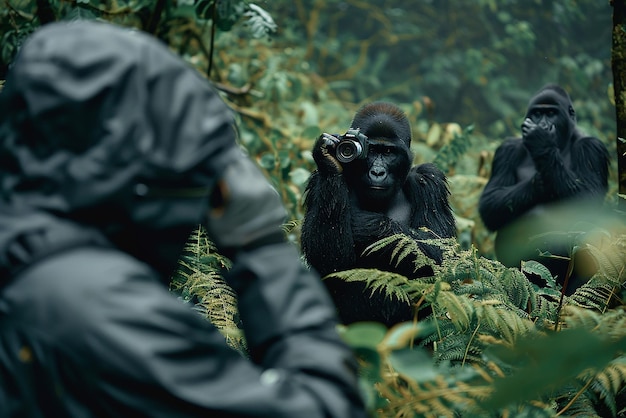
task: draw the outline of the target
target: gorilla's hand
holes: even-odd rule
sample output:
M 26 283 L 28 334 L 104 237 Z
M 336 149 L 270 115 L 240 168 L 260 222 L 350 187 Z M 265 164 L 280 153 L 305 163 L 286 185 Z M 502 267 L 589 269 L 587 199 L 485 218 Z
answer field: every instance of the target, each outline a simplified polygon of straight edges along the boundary
M 324 176 L 330 176 L 342 173 L 343 169 L 342 165 L 335 157 L 335 148 L 339 140 L 337 136 L 324 133 L 317 139 L 313 149 L 313 157 L 317 165 L 319 173 Z
M 522 138 L 525 146 L 533 157 L 542 155 L 557 147 L 556 129 L 554 125 L 540 122 L 539 124 L 535 124 L 530 118 L 526 118 L 522 125 Z
M 394 227 L 396 223 L 384 214 L 362 210 L 354 209 L 352 215 L 352 228 L 353 238 L 355 242 L 367 242 L 371 243 L 381 238 L 392 235 L 397 232 Z

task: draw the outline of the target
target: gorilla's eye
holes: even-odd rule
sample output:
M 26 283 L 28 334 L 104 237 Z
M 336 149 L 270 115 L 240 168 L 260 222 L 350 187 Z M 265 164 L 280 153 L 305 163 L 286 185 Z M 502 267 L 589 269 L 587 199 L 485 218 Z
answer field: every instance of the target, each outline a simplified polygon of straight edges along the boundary
M 391 147 L 384 147 L 383 152 L 386 155 L 388 155 L 392 153 L 393 152 L 393 148 Z

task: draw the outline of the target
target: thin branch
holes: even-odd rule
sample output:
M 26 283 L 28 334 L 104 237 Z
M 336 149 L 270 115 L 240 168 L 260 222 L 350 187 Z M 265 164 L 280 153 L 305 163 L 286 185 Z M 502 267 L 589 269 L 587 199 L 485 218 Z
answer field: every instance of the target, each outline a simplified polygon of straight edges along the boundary
M 210 77 L 213 65 L 213 59 L 214 45 L 216 29 L 217 9 L 217 4 L 214 2 L 213 7 L 211 23 L 211 29 L 210 44 L 208 54 L 208 62 L 207 75 L 210 79 Z
M 586 383 L 584 387 L 582 387 L 570 401 L 570 402 L 561 409 L 555 416 L 560 416 L 571 407 L 576 400 L 585 392 L 594 380 L 596 378 L 592 378 Z
M 153 12 L 151 15 L 146 28 L 145 31 L 153 35 L 156 35 L 157 28 L 160 21 L 161 15 L 164 9 L 167 0 L 158 0 Z

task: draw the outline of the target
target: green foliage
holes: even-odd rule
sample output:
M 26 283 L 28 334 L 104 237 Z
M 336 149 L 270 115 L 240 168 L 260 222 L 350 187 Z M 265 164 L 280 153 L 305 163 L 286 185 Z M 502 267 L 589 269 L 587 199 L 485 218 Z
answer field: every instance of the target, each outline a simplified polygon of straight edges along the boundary
M 376 292 L 380 292 L 390 299 L 395 299 L 398 301 L 410 304 L 410 298 L 408 286 L 410 282 L 405 276 L 395 273 L 371 269 L 353 269 L 330 274 L 327 278 L 335 277 L 343 280 L 347 282 L 355 282 L 364 281 L 373 294 Z
M 391 254 L 390 261 L 394 262 L 396 266 L 406 258 L 411 255 L 415 272 L 425 266 L 430 266 L 434 265 L 433 260 L 426 256 L 419 248 L 418 243 L 419 242 L 448 248 L 455 240 L 432 239 L 433 240 L 425 239 L 416 241 L 403 234 L 394 234 L 371 244 L 364 250 L 363 255 L 368 255 L 382 250 L 388 247 L 393 247 Z
M 272 18 L 270 14 L 256 4 L 250 3 L 248 5 L 248 9 L 244 14 L 247 19 L 246 25 L 249 27 L 251 34 L 254 38 L 261 38 L 273 33 L 277 30 L 277 26 Z
M 459 158 L 466 153 L 470 145 L 470 135 L 475 126 L 471 125 L 465 128 L 462 134 L 454 133 L 452 141 L 442 147 L 439 151 L 433 162 L 436 165 L 444 172 L 448 172 L 457 162 Z
M 213 34 L 206 30 L 206 21 L 210 21 L 222 31 L 230 31 L 239 21 L 253 38 L 264 38 L 277 31 L 277 26 L 270 14 L 256 4 L 243 0 L 202 0 L 174 1 L 160 0 L 156 2 L 149 0 L 119 0 L 115 2 L 102 2 L 91 0 L 68 1 L 64 0 L 44 0 L 37 2 L 14 0 L 6 2 L 9 7 L 0 12 L 0 29 L 2 36 L 2 47 L 0 51 L 0 68 L 4 68 L 3 73 L 19 49 L 23 40 L 39 26 L 53 21 L 83 19 L 100 19 L 140 29 L 158 36 L 184 56 L 190 52 L 194 53 L 199 50 L 204 55 L 203 60 L 211 63 L 213 50 L 205 45 L 213 44 Z M 197 47 L 190 47 L 192 43 Z
M 603 268 L 585 285 L 568 298 L 533 287 L 520 270 L 509 268 L 478 255 L 476 249 L 461 251 L 448 242 L 439 242 L 446 255 L 441 266 L 433 265 L 435 276 L 411 281 L 384 281 L 386 273 L 375 270 L 365 270 L 337 273 L 336 277 L 362 281 L 370 288 L 380 288 L 383 281 L 387 295 L 401 294 L 410 298 L 410 302 L 428 315 L 418 315 L 418 322 L 397 325 L 383 339 L 378 335 L 364 362 L 370 384 L 375 384 L 379 393 L 367 395 L 379 416 L 485 416 L 496 412 L 508 416 L 551 416 L 568 411 L 604 416 L 608 411 L 615 417 L 617 409 L 625 406 L 619 395 L 625 387 L 626 314 L 615 297 L 615 286 L 620 287 L 615 278 L 606 280 Z M 623 271 L 626 266 L 626 252 L 621 245 L 624 235 L 617 231 L 617 237 L 606 241 L 607 246 L 594 252 L 613 259 L 609 271 Z M 398 237 L 392 240 L 385 240 L 385 245 L 396 246 L 396 254 L 419 258 L 419 254 L 405 251 L 406 244 Z M 551 279 L 544 266 L 535 262 L 526 262 L 523 270 Z M 397 337 L 399 329 L 413 331 L 401 340 Z M 385 346 L 384 341 L 395 341 L 394 347 Z M 620 253 L 607 256 L 607 248 Z M 383 244 L 375 243 L 372 248 L 380 248 Z M 347 339 L 353 345 L 355 339 Z
M 605 341 L 602 337 L 583 328 L 572 328 L 553 334 L 537 336 L 520 340 L 514 347 L 495 347 L 491 355 L 501 361 L 513 366 L 515 370 L 511 375 L 497 379 L 494 383 L 494 391 L 483 406 L 488 410 L 501 408 L 520 399 L 529 400 L 540 398 L 542 393 L 554 393 L 558 388 L 588 369 L 597 369 L 605 366 L 623 347 L 624 341 L 619 344 L 609 341 Z
M 190 237 L 179 261 L 179 266 L 171 281 L 171 290 L 180 296 L 182 300 L 192 304 L 197 311 L 215 325 L 225 337 L 229 345 L 243 353 L 247 350 L 244 336 L 240 326 L 236 294 L 224 280 L 222 274 L 226 270 L 230 268 L 231 262 L 217 252 L 214 245 L 207 236 L 204 228 L 198 227 Z

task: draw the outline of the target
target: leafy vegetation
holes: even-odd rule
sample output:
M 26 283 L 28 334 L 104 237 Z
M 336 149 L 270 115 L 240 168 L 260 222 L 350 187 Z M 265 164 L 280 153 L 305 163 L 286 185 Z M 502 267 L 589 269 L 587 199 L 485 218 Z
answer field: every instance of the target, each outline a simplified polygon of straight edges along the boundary
M 492 153 L 503 137 L 517 135 L 528 97 L 545 82 L 557 81 L 571 93 L 580 127 L 603 140 L 614 154 L 615 120 L 611 90 L 611 6 L 592 0 L 573 2 L 489 0 L 408 3 L 404 0 L 331 0 L 323 1 L 281 0 L 252 2 L 241 0 L 120 0 L 99 2 L 91 0 L 3 0 L 0 17 L 0 80 L 4 76 L 22 41 L 39 26 L 55 20 L 101 19 L 153 33 L 213 82 L 237 114 L 241 143 L 281 194 L 290 214 L 286 232 L 298 244 L 302 192 L 314 164 L 309 150 L 320 132 L 344 132 L 359 105 L 379 98 L 400 104 L 412 122 L 415 163 L 434 161 L 447 173 L 459 227 L 458 239 L 434 242 L 446 251 L 443 265 L 432 265 L 435 276 L 418 281 L 375 270 L 352 270 L 336 274 L 344 280 L 359 280 L 395 299 L 415 307 L 415 321 L 387 330 L 379 324 L 355 324 L 340 331 L 361 359 L 362 387 L 373 416 L 431 417 L 438 416 L 550 417 L 568 415 L 593 416 L 624 416 L 626 371 L 623 285 L 625 280 L 626 236 L 619 222 L 596 232 L 571 250 L 587 252 L 599 270 L 592 280 L 569 297 L 562 296 L 558 285 L 541 264 L 528 261 L 521 270 L 507 268 L 493 260 L 492 235 L 484 228 L 476 211 L 478 198 L 490 173 Z M 233 347 L 246 353 L 234 295 L 220 275 L 229 266 L 200 228 L 192 234 L 171 289 L 214 323 Z M 392 246 L 395 259 L 410 258 L 418 268 L 432 262 L 401 235 L 371 245 L 369 252 Z M 525 273 L 545 278 L 548 288 L 538 289 L 525 280 Z M 617 201 L 615 164 L 610 179 L 609 207 Z
M 522 272 L 478 255 L 474 248 L 463 251 L 448 241 L 439 243 L 447 251 L 442 266 L 432 265 L 435 276 L 417 281 L 403 281 L 384 272 L 357 270 L 338 273 L 337 277 L 355 281 L 358 277 L 370 287 L 415 307 L 415 322 L 398 325 L 388 331 L 379 324 L 360 323 L 344 329 L 344 335 L 361 359 L 370 408 L 380 416 L 414 416 L 427 417 L 450 416 L 558 416 L 566 413 L 587 416 L 618 416 L 618 411 L 626 407 L 623 396 L 626 335 L 623 325 L 626 320 L 620 294 L 626 271 L 626 235 L 622 234 L 614 240 L 603 240 L 587 244 L 594 254 L 604 254 L 599 271 L 593 278 L 570 297 L 561 295 L 556 282 L 550 279 L 548 289 L 540 289 L 530 283 Z M 414 242 L 399 236 L 373 246 L 394 245 L 398 254 L 416 259 L 416 266 L 422 265 L 423 256 Z M 524 270 L 550 276 L 540 263 L 528 262 Z
M 225 281 L 223 277 L 223 272 L 231 267 L 231 262 L 216 251 L 214 244 L 209 240 L 203 227 L 199 227 L 191 235 L 179 261 L 179 268 L 173 276 L 171 282 L 171 290 L 179 295 L 182 300 L 193 305 L 193 308 L 203 315 L 215 325 L 225 337 L 229 345 L 242 353 L 246 353 L 246 342 L 241 330 L 237 306 L 237 298 L 235 293 Z

